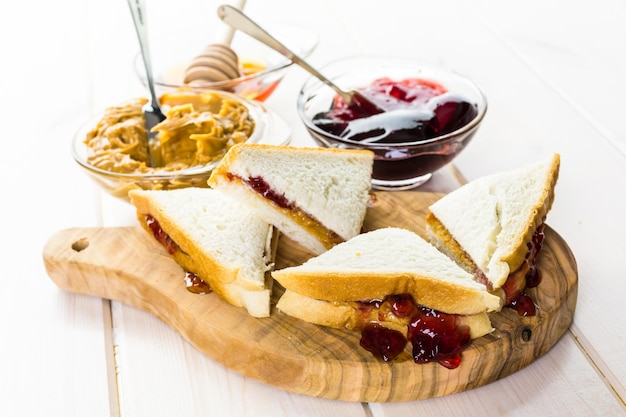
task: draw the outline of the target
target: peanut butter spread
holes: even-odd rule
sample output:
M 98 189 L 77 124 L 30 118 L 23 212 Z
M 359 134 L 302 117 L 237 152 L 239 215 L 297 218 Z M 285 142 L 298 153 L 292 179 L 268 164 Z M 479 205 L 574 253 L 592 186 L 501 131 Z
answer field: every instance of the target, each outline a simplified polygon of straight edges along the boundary
M 255 123 L 245 105 L 228 97 L 212 93 L 202 94 L 180 94 L 164 95 L 160 101 L 165 111 L 166 119 L 152 129 L 159 133 L 152 149 L 156 167 L 150 167 L 148 163 L 147 136 L 142 109 L 147 100 L 143 98 L 137 99 L 122 105 L 107 108 L 102 118 L 92 130 L 88 132 L 84 141 L 88 149 L 88 163 L 98 168 L 113 172 L 132 174 L 149 173 L 159 171 L 175 171 L 212 162 L 220 159 L 234 144 L 246 141 L 254 131 Z
M 282 194 L 280 195 L 270 188 L 269 184 L 259 177 L 244 179 L 234 174 L 228 173 L 227 178 L 231 181 L 242 183 L 254 190 L 260 198 L 264 198 L 270 200 L 274 204 L 276 209 L 304 229 L 313 236 L 327 249 L 329 249 L 345 240 L 335 232 L 325 226 L 317 219 L 293 203 L 288 201 Z

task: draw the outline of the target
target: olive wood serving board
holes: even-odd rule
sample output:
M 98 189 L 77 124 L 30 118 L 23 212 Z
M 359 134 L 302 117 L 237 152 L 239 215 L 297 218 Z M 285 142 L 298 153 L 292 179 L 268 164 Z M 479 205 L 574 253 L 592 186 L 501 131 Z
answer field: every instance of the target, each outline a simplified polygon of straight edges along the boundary
M 452 371 L 437 363 L 415 364 L 410 355 L 410 347 L 392 362 L 379 361 L 359 345 L 360 332 L 332 329 L 306 323 L 285 315 L 273 306 L 270 318 L 253 318 L 242 309 L 226 304 L 214 294 L 198 295 L 190 293 L 185 287 L 183 270 L 171 259 L 160 245 L 140 227 L 74 228 L 60 231 L 50 238 L 42 253 L 49 277 L 63 290 L 119 301 L 146 311 L 161 319 L 207 356 L 243 375 L 292 392 L 329 399 L 370 402 L 393 402 L 431 398 L 473 389 L 507 376 L 525 367 L 550 349 L 569 327 L 573 319 L 577 298 L 577 272 L 576 261 L 567 244 L 552 228 L 546 227 L 544 245 L 537 264 L 544 278 L 539 286 L 527 292 L 539 307 L 537 316 L 523 318 L 510 308 L 490 315 L 495 332 L 476 340 L 463 352 L 461 365 Z M 406 191 L 402 192 L 375 192 L 363 228 L 369 230 L 388 226 L 404 227 L 424 236 L 426 208 L 442 195 L 433 193 Z M 280 268 L 301 263 L 312 255 L 285 236 L 280 238 L 276 266 Z M 282 290 L 276 285 L 274 303 Z

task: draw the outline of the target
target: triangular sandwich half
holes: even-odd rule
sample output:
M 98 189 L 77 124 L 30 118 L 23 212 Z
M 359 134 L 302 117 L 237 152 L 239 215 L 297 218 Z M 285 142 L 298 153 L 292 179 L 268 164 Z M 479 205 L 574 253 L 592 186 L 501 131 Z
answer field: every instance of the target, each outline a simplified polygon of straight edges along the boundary
M 501 309 L 501 299 L 489 293 L 484 285 L 475 281 L 471 275 L 414 232 L 405 229 L 388 227 L 361 234 L 300 265 L 273 271 L 271 276 L 287 290 L 278 302 L 277 308 L 284 313 L 310 323 L 331 327 L 363 330 L 373 325 L 380 326 L 402 333 L 408 340 L 409 323 L 414 317 L 407 313 L 406 300 L 411 300 L 415 305 L 408 309 L 414 311 L 418 308 L 429 309 L 455 317 L 456 325 L 469 327 L 468 339 L 482 336 L 493 331 L 487 312 Z M 392 314 L 390 304 L 403 303 L 402 314 Z M 434 344 L 439 340 L 446 340 L 447 336 L 435 335 L 432 339 Z M 445 349 L 435 345 L 434 351 L 440 350 L 442 356 Z M 420 349 L 413 340 L 414 351 Z M 433 353 L 438 361 L 442 358 L 437 353 Z
M 214 171 L 208 181 L 210 187 L 221 190 L 254 209 L 257 214 L 267 222 L 277 227 L 282 233 L 316 254 L 320 254 L 336 244 L 349 239 L 360 233 L 370 196 L 373 153 L 368 151 L 319 148 L 305 148 L 251 144 L 244 143 L 233 146 Z
M 258 217 L 250 209 L 218 191 L 204 188 L 185 188 L 187 189 L 150 191 L 136 190 L 129 192 L 131 202 L 136 208 L 137 217 L 141 225 L 166 247 L 177 263 L 186 271 L 194 274 L 209 285 L 211 290 L 223 299 L 233 305 L 246 308 L 250 315 L 257 317 L 267 317 L 270 313 L 270 298 L 272 286 L 270 271 L 273 266 L 275 251 L 275 239 L 273 227 Z
M 426 219 L 428 236 L 431 243 L 449 256 L 466 270 L 476 275 L 477 280 L 486 284 L 490 290 L 504 298 L 505 305 L 512 301 L 526 285 L 526 273 L 534 267 L 534 260 L 541 246 L 543 224 L 554 200 L 554 190 L 558 177 L 561 156 L 555 154 L 545 160 L 516 169 L 479 178 L 448 194 L 430 206 Z

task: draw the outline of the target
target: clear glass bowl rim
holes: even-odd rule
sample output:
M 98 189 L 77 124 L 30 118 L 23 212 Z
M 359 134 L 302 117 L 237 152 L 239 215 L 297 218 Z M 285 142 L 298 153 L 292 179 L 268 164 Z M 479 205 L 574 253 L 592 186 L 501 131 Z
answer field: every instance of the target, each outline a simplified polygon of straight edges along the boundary
M 119 173 L 101 169 L 88 163 L 81 148 L 84 148 L 83 141 L 87 132 L 95 126 L 101 118 L 97 117 L 89 120 L 78 128 L 73 138 L 71 145 L 71 152 L 74 159 L 79 165 L 91 173 L 114 179 L 132 181 L 157 181 L 181 179 L 186 179 L 208 175 L 222 160 L 213 161 L 203 165 L 198 165 L 183 169 L 174 171 L 151 172 L 143 174 L 129 173 Z M 222 95 L 243 102 L 249 109 L 251 114 L 255 121 L 255 129 L 248 141 L 254 143 L 261 141 L 268 127 L 268 110 L 264 105 L 254 100 L 247 99 L 232 93 L 226 92 L 219 90 L 206 90 L 199 94 L 212 93 Z
M 291 60 L 285 57 L 275 64 L 257 72 L 229 80 L 216 82 L 198 83 L 191 85 L 178 83 L 166 82 L 159 80 L 155 80 L 155 85 L 167 88 L 175 89 L 182 88 L 191 90 L 196 89 L 228 89 L 247 82 L 263 78 L 271 74 L 278 73 L 294 64 Z M 296 26 L 283 22 L 274 22 L 276 25 L 289 28 L 305 31 L 312 39 L 311 43 L 300 51 L 296 51 L 295 48 L 292 48 L 301 58 L 306 59 L 314 52 L 319 43 L 319 36 L 311 30 L 300 26 Z M 133 68 L 138 78 L 144 82 L 146 78 L 142 55 L 139 50 L 135 55 Z
M 314 76 L 310 76 L 305 82 L 298 95 L 297 104 L 297 110 L 300 117 L 307 128 L 320 136 L 355 147 L 374 149 L 396 149 L 400 147 L 416 147 L 446 141 L 463 135 L 475 129 L 482 121 L 486 114 L 488 106 L 486 95 L 477 83 L 454 70 L 431 64 L 424 63 L 404 57 L 400 57 L 377 55 L 356 55 L 338 59 L 320 67 L 319 71 L 323 74 L 330 67 L 359 60 L 368 60 L 374 62 L 402 62 L 433 71 L 443 72 L 453 76 L 462 81 L 478 93 L 478 114 L 468 123 L 455 131 L 429 139 L 411 142 L 390 143 L 369 143 L 365 144 L 359 141 L 342 138 L 327 132 L 312 123 L 305 113 L 305 106 L 313 96 L 312 92 L 318 89 L 313 87 L 330 88 Z

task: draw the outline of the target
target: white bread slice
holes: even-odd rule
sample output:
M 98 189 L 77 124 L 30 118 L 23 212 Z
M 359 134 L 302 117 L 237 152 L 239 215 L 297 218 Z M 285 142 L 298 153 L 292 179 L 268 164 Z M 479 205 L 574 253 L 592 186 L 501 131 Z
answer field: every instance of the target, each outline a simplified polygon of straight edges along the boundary
M 267 222 L 277 227 L 282 233 L 316 254 L 322 253 L 337 243 L 347 240 L 360 233 L 368 204 L 374 153 L 368 151 L 319 148 L 303 148 L 242 143 L 232 147 L 214 171 L 208 181 L 210 187 L 221 190 L 254 209 L 257 214 Z M 282 202 L 282 206 L 250 187 L 252 181 L 260 183 Z
M 300 265 L 273 271 L 271 276 L 286 289 L 313 299 L 334 302 L 359 301 L 377 299 L 396 294 L 410 294 L 416 303 L 449 314 L 472 315 L 501 309 L 501 299 L 489 293 L 484 285 L 474 281 L 473 276 L 461 268 L 418 235 L 408 230 L 397 228 L 383 228 L 359 235 Z
M 350 330 L 358 329 L 360 325 L 361 315 L 357 310 L 358 306 L 349 302 L 328 302 L 304 296 L 294 291 L 286 290 L 277 303 L 277 309 L 290 316 L 314 324 L 341 329 L 346 328 Z M 487 312 L 477 314 L 457 316 L 457 324 L 466 325 L 470 328 L 470 336 L 473 340 L 492 332 L 493 328 Z M 394 317 L 387 314 L 383 320 L 375 319 L 371 321 L 391 329 L 396 330 L 404 334 L 406 333 L 407 320 L 389 320 Z
M 223 299 L 233 305 L 246 308 L 250 315 L 257 317 L 267 317 L 270 313 L 270 300 L 272 281 L 269 272 L 273 265 L 275 251 L 272 226 L 262 220 L 249 209 L 219 191 L 203 188 L 185 188 L 187 189 L 150 191 L 142 190 L 134 190 L 129 193 L 131 202 L 136 208 L 137 217 L 140 223 L 149 233 L 153 233 L 146 222 L 148 214 L 157 221 L 161 228 L 179 247 L 172 256 L 186 271 L 193 272 L 210 285 L 211 289 Z
M 502 287 L 511 273 L 517 270 L 524 261 L 528 250 L 527 246 L 537 228 L 545 219 L 552 206 L 560 164 L 560 156 L 555 154 L 544 160 L 516 169 L 479 178 L 446 195 L 430 206 L 426 219 L 428 237 L 431 243 L 449 256 L 471 273 L 476 273 L 477 267 L 488 280 L 494 291 Z

